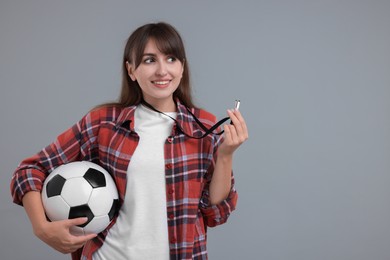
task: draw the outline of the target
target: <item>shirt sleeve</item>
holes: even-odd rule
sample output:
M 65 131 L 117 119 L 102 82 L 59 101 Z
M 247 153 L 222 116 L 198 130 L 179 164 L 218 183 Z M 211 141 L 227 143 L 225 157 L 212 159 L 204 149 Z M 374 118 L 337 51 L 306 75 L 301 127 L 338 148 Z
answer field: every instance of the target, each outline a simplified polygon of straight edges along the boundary
M 43 182 L 50 172 L 60 165 L 73 161 L 88 157 L 89 152 L 91 145 L 96 139 L 95 135 L 98 117 L 93 115 L 92 113 L 89 113 L 76 124 L 58 136 L 56 140 L 36 154 L 23 160 L 16 169 L 12 177 L 10 186 L 13 202 L 19 205 L 22 205 L 22 199 L 25 194 L 30 191 L 42 191 Z
M 200 202 L 200 208 L 204 218 L 207 226 L 212 227 L 225 223 L 228 219 L 231 213 L 235 210 L 237 202 L 238 196 L 237 192 L 234 185 L 235 183 L 233 172 L 231 174 L 231 188 L 227 198 L 218 204 L 214 205 L 211 205 L 209 195 L 209 187 L 215 166 L 216 158 L 217 154 L 217 150 L 219 146 L 223 141 L 222 135 L 215 138 L 216 144 L 214 147 L 213 160 L 208 170 L 205 178 L 206 182 L 204 187 L 202 196 Z

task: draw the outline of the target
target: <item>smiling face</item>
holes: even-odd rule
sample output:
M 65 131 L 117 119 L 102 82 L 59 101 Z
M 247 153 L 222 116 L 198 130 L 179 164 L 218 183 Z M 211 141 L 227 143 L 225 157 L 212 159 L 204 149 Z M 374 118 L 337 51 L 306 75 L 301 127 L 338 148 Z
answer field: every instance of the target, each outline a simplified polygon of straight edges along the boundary
M 183 74 L 183 63 L 172 55 L 162 53 L 156 45 L 154 39 L 150 39 L 147 43 L 145 47 L 141 62 L 137 68 L 134 63 L 126 63 L 128 74 L 133 81 L 137 81 L 142 91 L 144 100 L 159 110 L 165 112 L 171 112 L 176 111 L 175 103 L 173 98 L 173 94 L 179 85 Z

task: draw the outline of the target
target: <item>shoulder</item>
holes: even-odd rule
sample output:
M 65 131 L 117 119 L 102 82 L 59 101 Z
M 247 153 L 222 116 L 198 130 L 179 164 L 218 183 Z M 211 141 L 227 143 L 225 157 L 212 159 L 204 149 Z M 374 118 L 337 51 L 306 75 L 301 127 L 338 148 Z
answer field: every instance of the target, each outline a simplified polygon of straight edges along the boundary
M 115 106 L 101 106 L 92 109 L 84 116 L 83 120 L 92 123 L 115 122 L 118 120 L 118 119 L 124 108 L 119 107 Z
M 124 108 L 117 106 L 103 106 L 95 108 L 91 110 L 90 110 L 88 114 L 95 117 L 108 118 L 118 118 L 119 116 L 125 108 Z

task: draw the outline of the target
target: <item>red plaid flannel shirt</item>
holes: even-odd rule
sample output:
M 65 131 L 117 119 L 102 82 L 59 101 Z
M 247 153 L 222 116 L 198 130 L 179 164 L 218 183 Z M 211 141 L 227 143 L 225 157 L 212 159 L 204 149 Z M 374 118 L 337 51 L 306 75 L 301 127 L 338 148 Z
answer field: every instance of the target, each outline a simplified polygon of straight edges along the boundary
M 234 178 L 231 174 L 232 188 L 226 200 L 217 205 L 210 205 L 208 188 L 214 169 L 217 149 L 222 141 L 222 136 L 210 135 L 202 139 L 191 139 L 180 133 L 174 124 L 172 132 L 164 144 L 165 158 L 166 195 L 170 254 L 170 259 L 207 259 L 206 238 L 207 226 L 211 227 L 225 223 L 231 213 L 235 208 L 237 200 L 237 194 L 234 188 Z M 82 160 L 95 162 L 105 168 L 113 176 L 119 192 L 121 206 L 125 195 L 127 167 L 137 146 L 139 138 L 134 129 L 134 116 L 135 106 L 126 108 L 104 107 L 91 111 L 72 127 L 63 133 L 51 144 L 35 155 L 22 161 L 13 176 L 11 183 L 11 190 L 14 202 L 21 205 L 23 195 L 29 191 L 38 191 L 42 189 L 44 179 L 52 170 L 62 164 Z M 185 132 L 195 136 L 203 134 L 202 129 L 196 124 L 184 105 L 177 101 L 177 121 Z M 103 244 L 109 228 L 115 223 L 116 217 L 108 228 L 86 244 L 83 248 L 72 254 L 72 259 L 92 259 L 92 254 Z M 192 109 L 192 111 L 206 126 L 211 127 L 216 121 L 215 116 L 202 109 Z

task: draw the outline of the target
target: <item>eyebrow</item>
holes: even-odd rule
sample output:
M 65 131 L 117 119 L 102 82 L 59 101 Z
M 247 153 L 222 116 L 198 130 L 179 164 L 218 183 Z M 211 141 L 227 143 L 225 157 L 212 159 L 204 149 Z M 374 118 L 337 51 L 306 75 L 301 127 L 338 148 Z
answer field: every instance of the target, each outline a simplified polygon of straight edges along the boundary
M 158 56 L 156 54 L 152 53 L 145 53 L 141 56 Z

